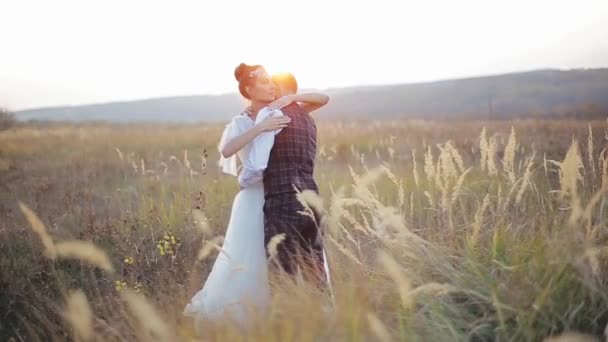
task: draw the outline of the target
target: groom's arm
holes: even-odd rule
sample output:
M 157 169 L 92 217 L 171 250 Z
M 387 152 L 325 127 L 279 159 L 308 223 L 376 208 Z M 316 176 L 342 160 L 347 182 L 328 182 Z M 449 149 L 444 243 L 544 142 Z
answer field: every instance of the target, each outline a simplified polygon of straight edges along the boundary
M 268 105 L 268 108 L 273 109 L 283 109 L 293 104 L 297 104 L 305 113 L 309 113 L 322 107 L 329 102 L 329 96 L 319 93 L 304 93 L 302 94 L 296 94 L 286 95 Z
M 304 93 L 302 94 L 297 94 L 291 95 L 296 97 L 295 102 L 297 102 L 300 106 L 306 113 L 310 113 L 326 105 L 329 101 L 329 96 L 321 93 Z

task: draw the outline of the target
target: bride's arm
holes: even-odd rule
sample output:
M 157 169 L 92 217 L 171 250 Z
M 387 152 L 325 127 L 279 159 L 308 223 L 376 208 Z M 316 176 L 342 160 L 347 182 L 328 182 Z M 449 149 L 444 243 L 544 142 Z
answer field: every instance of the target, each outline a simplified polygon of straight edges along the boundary
M 230 140 L 222 147 L 220 152 L 224 158 L 229 158 L 235 154 L 248 144 L 261 133 L 265 131 L 272 131 L 286 127 L 291 120 L 289 117 L 284 116 L 278 117 L 270 116 L 260 123 L 254 126 L 242 134 Z
M 286 95 L 267 106 L 271 109 L 280 109 L 289 105 L 292 103 L 299 103 L 301 108 L 308 113 L 318 109 L 326 105 L 329 101 L 329 96 L 319 93 L 304 93 L 298 94 Z

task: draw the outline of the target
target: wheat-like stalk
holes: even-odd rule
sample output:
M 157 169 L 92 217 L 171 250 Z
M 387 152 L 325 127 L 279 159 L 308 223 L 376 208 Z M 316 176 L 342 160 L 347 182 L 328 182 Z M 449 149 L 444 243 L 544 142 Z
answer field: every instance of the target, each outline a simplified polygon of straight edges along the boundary
M 553 336 L 544 338 L 542 342 L 599 342 L 596 336 L 581 333 L 577 332 L 567 332 L 557 336 Z
M 123 153 L 121 151 L 118 147 L 115 147 L 115 149 L 121 161 L 124 161 Z
M 94 316 L 88 302 L 87 298 L 82 290 L 74 290 L 67 296 L 67 303 L 63 315 L 66 320 L 71 326 L 73 328 L 75 341 L 82 340 L 86 341 L 91 339 L 94 333 L 92 325 L 93 318 Z
M 494 137 L 493 135 L 490 139 L 488 146 L 487 153 L 487 164 L 488 174 L 491 176 L 496 176 L 498 175 L 498 171 L 495 162 L 496 146 L 497 144 L 495 135 Z
M 19 201 L 18 204 L 20 209 L 26 218 L 29 223 L 31 228 L 38 236 L 42 243 L 44 247 L 44 255 L 52 259 L 56 258 L 57 254 L 55 246 L 51 237 L 47 232 L 45 226 L 35 212 L 23 203 Z
M 200 261 L 205 259 L 215 250 L 216 250 L 230 258 L 230 257 L 227 252 L 225 252 L 221 246 L 218 245 L 223 241 L 224 237 L 222 236 L 217 236 L 212 239 L 205 242 L 199 251 L 197 256 L 197 260 Z
M 482 204 L 478 209 L 474 217 L 473 230 L 470 239 L 471 245 L 475 246 L 478 240 L 481 229 L 483 215 L 490 203 L 490 199 L 489 194 L 486 194 L 483 199 Z
M 412 308 L 413 302 L 410 293 L 412 289 L 411 283 L 407 276 L 405 275 L 400 266 L 395 259 L 385 252 L 381 250 L 378 254 L 378 261 L 380 264 L 386 271 L 397 287 L 401 300 L 403 307 L 408 310 Z
M 57 256 L 61 258 L 71 258 L 86 262 L 102 269 L 109 273 L 113 273 L 114 269 L 110 260 L 105 252 L 89 241 L 82 241 L 75 240 L 71 241 L 66 241 L 58 243 L 56 245 Z
M 514 127 L 511 127 L 511 132 L 509 136 L 507 144 L 505 148 L 503 159 L 502 164 L 503 162 L 503 169 L 507 174 L 511 184 L 515 183 L 516 179 L 514 168 L 515 153 L 517 146 L 515 131 Z
M 167 342 L 175 340 L 175 336 L 172 336 L 171 331 L 164 318 L 161 317 L 155 307 L 146 300 L 146 298 L 128 289 L 121 291 L 123 297 L 128 304 L 131 311 L 138 320 L 144 333 L 146 336 L 145 340 L 167 341 Z
M 516 196 L 515 204 L 518 205 L 521 200 L 528 186 L 529 186 L 530 180 L 532 173 L 532 168 L 535 155 L 535 153 L 533 153 L 533 154 L 528 160 L 526 164 L 526 169 L 522 178 L 522 183 L 520 188 Z
M 416 150 L 414 149 L 412 149 L 412 153 L 413 171 L 414 181 L 417 188 L 419 187 L 419 174 L 417 168 L 416 154 Z
M 580 207 L 580 201 L 577 189 L 577 183 L 582 177 L 580 170 L 583 166 L 582 159 L 580 155 L 577 141 L 573 140 L 568 150 L 564 159 L 560 165 L 560 194 L 562 198 L 569 195 L 573 209 L 573 216 L 576 216 L 577 211 Z
M 588 127 L 588 139 L 587 148 L 589 165 L 594 177 L 596 176 L 595 174 L 596 170 L 594 160 L 594 154 L 593 135 L 591 125 L 589 122 Z
M 458 168 L 458 170 L 461 174 L 464 170 L 464 162 L 460 154 L 456 148 L 453 145 L 451 141 L 449 141 L 445 144 L 445 148 L 447 152 L 448 152 Z
M 283 242 L 284 241 L 286 237 L 285 233 L 281 233 L 276 235 L 271 238 L 267 245 L 268 255 L 269 253 L 269 259 L 273 259 L 276 257 L 279 244 Z
M 434 159 L 432 151 L 430 144 L 428 147 L 427 145 L 427 151 L 424 156 L 424 171 L 428 182 L 430 183 L 434 181 L 435 177 L 435 166 Z
M 462 173 L 457 180 L 452 192 L 451 203 L 452 207 L 454 205 L 460 193 L 466 176 L 466 175 L 473 169 L 469 168 Z
M 328 236 L 327 241 L 329 241 L 336 246 L 336 247 L 339 251 L 357 264 L 363 267 L 363 263 L 359 260 L 359 258 L 354 255 L 348 248 L 346 248 L 331 236 Z
M 486 127 L 483 127 L 480 136 L 480 142 L 479 144 L 481 156 L 480 159 L 480 167 L 482 171 L 486 171 L 485 170 L 487 166 L 488 152 L 489 148 L 488 143 L 486 129 Z
M 376 315 L 371 312 L 367 312 L 367 317 L 368 323 L 371 330 L 375 336 L 375 340 L 383 342 L 389 342 L 393 340 L 387 328 Z

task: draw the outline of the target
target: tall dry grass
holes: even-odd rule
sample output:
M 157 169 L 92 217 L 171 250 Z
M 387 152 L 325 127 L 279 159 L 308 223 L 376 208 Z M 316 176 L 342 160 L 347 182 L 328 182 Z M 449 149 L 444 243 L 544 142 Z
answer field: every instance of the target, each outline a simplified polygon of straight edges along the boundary
M 0 236 L 1 338 L 19 340 L 139 340 L 143 341 L 212 340 L 314 341 L 327 340 L 519 341 L 601 339 L 608 320 L 606 225 L 607 158 L 608 129 L 605 122 L 529 121 L 446 124 L 414 121 L 385 123 L 320 123 L 320 144 L 317 176 L 324 200 L 303 192 L 302 201 L 327 212 L 325 242 L 332 271 L 333 299 L 309 284 L 273 274 L 273 300 L 268 317 L 255 317 L 247 331 L 229 320 L 204 322 L 197 328 L 180 314 L 187 300 L 200 288 L 216 254 L 221 252 L 221 241 L 237 186 L 232 178 L 220 177 L 211 166 L 220 127 L 92 126 L 62 126 L 43 129 L 32 127 L 0 134 L 1 157 L 9 167 L 0 173 L 2 182 Z

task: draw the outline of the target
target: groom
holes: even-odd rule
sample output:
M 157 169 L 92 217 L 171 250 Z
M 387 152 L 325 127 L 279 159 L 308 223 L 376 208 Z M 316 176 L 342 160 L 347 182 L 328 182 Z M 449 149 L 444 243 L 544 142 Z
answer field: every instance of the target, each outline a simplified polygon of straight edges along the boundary
M 317 131 L 314 119 L 297 104 L 294 103 L 281 109 L 283 114 L 291 118 L 290 124 L 276 135 L 263 178 L 265 194 L 264 214 L 265 218 L 265 243 L 266 247 L 274 236 L 284 234 L 284 239 L 277 247 L 277 255 L 278 261 L 283 270 L 292 275 L 297 273 L 299 268 L 304 275 L 312 275 L 313 280 L 321 284 L 326 282 L 324 267 L 324 254 L 320 226 L 321 214 L 313 209 L 313 217 L 301 214 L 306 210 L 297 198 L 297 193 L 307 190 L 319 193 L 313 174 L 315 164 Z

